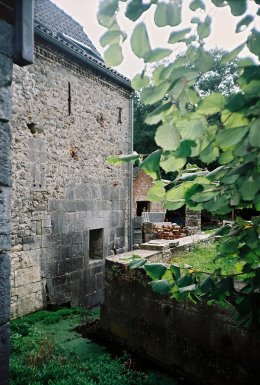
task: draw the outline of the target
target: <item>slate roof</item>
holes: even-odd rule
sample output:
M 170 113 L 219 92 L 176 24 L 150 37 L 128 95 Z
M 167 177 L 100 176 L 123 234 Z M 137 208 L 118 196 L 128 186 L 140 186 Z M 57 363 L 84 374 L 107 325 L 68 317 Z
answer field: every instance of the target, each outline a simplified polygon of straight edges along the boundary
M 35 33 L 42 38 L 50 42 L 59 48 L 72 55 L 77 62 L 79 60 L 92 68 L 96 72 L 112 79 L 132 92 L 131 83 L 129 79 L 115 70 L 105 65 L 102 57 L 84 31 L 82 26 L 78 22 L 49 0 L 35 0 L 34 23 Z
M 84 31 L 82 26 L 75 20 L 56 5 L 48 0 L 35 0 L 35 4 L 34 13 L 35 20 L 39 22 L 51 30 L 56 33 L 61 32 L 67 35 L 72 38 L 77 40 L 85 45 L 89 48 L 102 59 L 99 53 L 87 35 Z

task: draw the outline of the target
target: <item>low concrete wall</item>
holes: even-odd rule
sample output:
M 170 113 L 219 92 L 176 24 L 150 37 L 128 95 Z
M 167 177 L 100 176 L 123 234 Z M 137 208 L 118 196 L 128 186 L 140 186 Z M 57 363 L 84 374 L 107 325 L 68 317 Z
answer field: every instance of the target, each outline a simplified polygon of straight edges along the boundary
M 130 270 L 119 256 L 106 258 L 105 300 L 101 313 L 102 328 L 111 333 L 114 337 L 167 369 L 180 369 L 182 373 L 201 384 L 214 385 L 257 385 L 260 377 L 260 333 L 238 328 L 230 316 L 222 310 L 204 305 L 195 306 L 190 303 L 179 303 L 166 296 L 159 295 L 151 291 L 149 284 L 149 279 L 142 269 Z M 148 253 L 148 249 L 142 251 Z

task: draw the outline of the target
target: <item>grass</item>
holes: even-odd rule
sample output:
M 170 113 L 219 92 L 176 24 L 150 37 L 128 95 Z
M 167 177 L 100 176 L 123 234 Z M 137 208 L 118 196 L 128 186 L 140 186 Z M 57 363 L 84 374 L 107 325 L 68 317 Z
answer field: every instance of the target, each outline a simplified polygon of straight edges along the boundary
M 113 358 L 104 347 L 82 337 L 74 330 L 76 326 L 86 321 L 94 321 L 99 318 L 98 310 L 91 311 L 80 308 L 73 308 L 69 309 L 62 309 L 54 312 L 42 311 L 11 321 L 11 349 L 10 372 L 10 385 L 93 385 L 97 384 L 108 385 L 179 385 L 173 378 L 154 371 L 149 372 L 135 371 L 128 368 L 129 356 L 126 352 Z
M 215 261 L 214 262 L 214 258 L 217 254 L 217 243 L 210 243 L 208 244 L 198 244 L 193 247 L 191 251 L 183 251 L 177 252 L 171 260 L 171 263 L 177 264 L 181 267 L 186 267 L 191 266 L 192 269 L 206 272 L 211 273 L 215 270 L 221 268 L 222 274 L 229 274 L 236 273 L 234 266 L 238 258 L 229 256 L 226 258 L 220 258 Z

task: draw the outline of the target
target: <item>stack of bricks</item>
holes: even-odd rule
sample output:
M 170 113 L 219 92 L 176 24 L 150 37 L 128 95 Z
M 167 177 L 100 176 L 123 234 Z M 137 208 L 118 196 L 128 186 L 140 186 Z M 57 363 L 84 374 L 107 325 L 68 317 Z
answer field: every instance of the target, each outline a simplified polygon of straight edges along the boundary
M 159 226 L 155 224 L 153 224 L 153 231 L 157 236 L 158 239 L 163 239 L 172 240 L 184 237 L 188 235 L 188 232 L 186 228 L 182 226 L 177 225 L 176 223 L 171 223 L 173 224 Z

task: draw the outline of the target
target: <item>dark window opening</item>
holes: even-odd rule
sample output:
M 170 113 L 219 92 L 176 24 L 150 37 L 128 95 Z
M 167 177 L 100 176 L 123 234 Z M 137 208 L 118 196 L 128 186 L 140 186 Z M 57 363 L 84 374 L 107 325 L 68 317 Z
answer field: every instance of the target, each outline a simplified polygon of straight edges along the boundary
M 89 231 L 89 258 L 93 260 L 103 259 L 103 229 L 94 229 Z
M 150 210 L 150 202 L 148 201 L 137 201 L 137 205 L 136 214 L 138 216 L 142 216 L 142 213 L 146 211 L 149 212 Z
M 122 108 L 121 107 L 117 107 L 118 111 L 118 119 L 117 123 L 120 124 L 122 123 Z
M 69 81 L 68 84 L 68 115 L 71 115 L 71 85 Z

